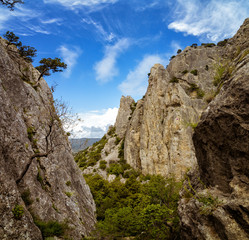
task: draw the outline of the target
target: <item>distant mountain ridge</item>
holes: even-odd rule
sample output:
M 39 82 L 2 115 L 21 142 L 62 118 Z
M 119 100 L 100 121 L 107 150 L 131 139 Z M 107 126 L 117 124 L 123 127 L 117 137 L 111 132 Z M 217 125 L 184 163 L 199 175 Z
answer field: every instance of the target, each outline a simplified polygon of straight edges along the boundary
M 96 142 L 100 140 L 102 138 L 71 138 L 73 139 L 69 139 L 71 144 L 72 150 L 75 153 L 81 150 L 83 150 L 92 145 Z

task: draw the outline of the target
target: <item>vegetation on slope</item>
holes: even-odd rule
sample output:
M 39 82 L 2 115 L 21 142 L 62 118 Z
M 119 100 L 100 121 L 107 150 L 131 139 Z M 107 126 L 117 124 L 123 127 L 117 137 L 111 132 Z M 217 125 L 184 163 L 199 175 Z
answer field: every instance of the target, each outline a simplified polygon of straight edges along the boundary
M 174 178 L 166 179 L 161 176 L 153 176 L 149 175 L 145 176 L 138 173 L 139 177 L 135 174 L 131 174 L 125 183 L 121 183 L 120 179 L 116 178 L 113 182 L 109 182 L 97 174 L 95 175 L 86 175 L 85 178 L 92 192 L 97 208 L 97 229 L 93 234 L 93 239 L 121 239 L 124 237 L 134 237 L 134 239 L 178 239 L 179 229 L 179 219 L 177 213 L 177 203 L 179 199 L 179 191 L 181 187 L 181 183 L 177 183 Z

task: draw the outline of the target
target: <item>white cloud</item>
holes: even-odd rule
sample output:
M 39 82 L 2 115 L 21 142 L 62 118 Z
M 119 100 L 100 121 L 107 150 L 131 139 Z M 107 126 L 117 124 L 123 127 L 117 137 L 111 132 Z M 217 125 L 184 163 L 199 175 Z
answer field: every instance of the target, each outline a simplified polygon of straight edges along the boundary
M 249 14 L 249 0 L 213 0 L 209 1 L 195 0 L 177 0 L 176 5 L 174 7 L 175 17 L 176 19 L 171 23 L 168 26 L 169 29 L 174 29 L 174 30 L 197 36 L 199 36 L 204 40 L 209 40 L 214 41 L 223 40 L 224 38 L 228 38 L 234 35 L 245 18 L 247 18 Z
M 103 4 L 111 4 L 116 2 L 119 0 L 44 0 L 44 3 L 58 3 L 66 7 L 71 7 L 69 8 L 80 6 L 84 6 L 89 7 L 98 5 Z
M 115 34 L 111 32 L 111 33 L 106 32 L 103 27 L 100 23 L 98 23 L 92 19 L 91 18 L 85 19 L 87 18 L 83 18 L 82 21 L 82 22 L 87 24 L 90 25 L 94 26 L 95 29 L 97 33 L 104 41 L 111 42 L 116 38 Z
M 96 80 L 100 82 L 101 83 L 106 83 L 112 80 L 113 78 L 114 77 L 118 75 L 118 70 L 116 66 L 116 63 L 117 59 L 121 53 L 129 47 L 131 43 L 129 39 L 125 38 L 121 39 L 115 44 L 111 46 L 106 46 L 105 50 L 105 54 L 103 59 L 95 64 L 94 69 L 96 72 Z
M 41 20 L 41 23 L 46 24 L 51 24 L 55 23 L 59 25 L 61 24 L 62 20 L 63 19 L 57 18 L 54 18 L 46 20 Z
M 99 138 L 103 136 L 107 131 L 110 125 L 114 125 L 118 111 L 118 108 L 107 108 L 109 109 L 104 109 L 100 111 L 92 111 L 85 113 L 80 113 L 79 116 L 82 121 L 77 122 L 74 127 L 70 128 L 72 129 L 66 129 L 71 132 L 72 132 L 72 137 L 75 138 Z
M 140 63 L 135 67 L 135 69 L 129 72 L 125 80 L 119 85 L 119 89 L 121 90 L 124 95 L 130 95 L 134 97 L 140 97 L 144 95 L 146 91 L 148 83 L 148 73 L 149 73 L 152 66 L 157 63 L 160 63 L 164 65 L 167 61 L 165 59 L 158 55 L 149 55 L 144 57 Z
M 8 21 L 14 18 L 16 18 L 18 22 L 22 21 L 25 22 L 29 21 L 29 20 L 40 16 L 41 15 L 37 12 L 20 6 L 16 6 L 15 11 L 11 11 L 7 8 L 0 8 L 0 29 L 2 29 L 6 28 L 6 23 L 7 25 Z
M 65 77 L 70 77 L 72 70 L 74 66 L 77 62 L 77 59 L 81 53 L 81 50 L 79 48 L 75 47 L 72 48 L 74 49 L 70 49 L 63 45 L 57 49 L 62 57 L 64 63 L 65 62 L 67 65 L 67 69 L 64 71 Z

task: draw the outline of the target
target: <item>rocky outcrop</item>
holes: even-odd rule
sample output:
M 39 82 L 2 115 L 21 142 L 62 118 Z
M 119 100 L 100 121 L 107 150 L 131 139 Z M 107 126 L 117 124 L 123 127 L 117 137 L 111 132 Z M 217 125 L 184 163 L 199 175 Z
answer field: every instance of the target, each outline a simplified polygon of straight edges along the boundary
M 132 97 L 128 96 L 126 97 L 122 96 L 120 100 L 120 106 L 116 120 L 115 125 L 115 131 L 118 137 L 120 138 L 124 138 L 131 115 L 135 108 L 136 107 L 135 102 Z
M 0 166 L 0 239 L 42 239 L 42 235 L 37 225 L 45 224 L 52 220 L 64 226 L 64 237 L 75 239 L 81 239 L 93 230 L 95 222 L 95 205 L 91 193 L 74 161 L 69 143 L 66 135 L 62 128 L 60 120 L 57 116 L 53 103 L 52 93 L 43 78 L 38 87 L 34 87 L 39 75 L 38 71 L 30 64 L 26 62 L 16 53 L 16 49 L 11 47 L 7 51 L 5 41 L 1 39 L 0 44 Z
M 216 88 L 213 84 L 213 77 L 215 65 L 218 61 L 221 50 L 220 47 L 208 48 L 204 47 L 188 47 L 171 61 L 166 70 L 162 65 L 157 64 L 152 67 L 149 78 L 149 85 L 146 93 L 143 99 L 138 102 L 127 129 L 125 139 L 125 158 L 131 166 L 140 169 L 143 173 L 160 174 L 165 176 L 174 175 L 179 179 L 182 178 L 187 169 L 193 167 L 196 162 L 196 159 L 192 139 L 193 130 L 197 124 L 203 111 L 214 94 Z
M 247 19 L 233 38 L 229 40 L 224 48 L 223 60 L 226 64 L 222 76 L 222 81 L 223 85 L 219 93 L 202 115 L 201 120 L 195 130 L 193 138 L 198 164 L 198 168 L 188 174 L 188 179 L 182 192 L 182 199 L 179 206 L 179 214 L 181 218 L 182 232 L 182 239 L 225 239 L 229 240 L 236 239 L 242 240 L 249 239 L 249 173 L 249 60 L 249 19 Z

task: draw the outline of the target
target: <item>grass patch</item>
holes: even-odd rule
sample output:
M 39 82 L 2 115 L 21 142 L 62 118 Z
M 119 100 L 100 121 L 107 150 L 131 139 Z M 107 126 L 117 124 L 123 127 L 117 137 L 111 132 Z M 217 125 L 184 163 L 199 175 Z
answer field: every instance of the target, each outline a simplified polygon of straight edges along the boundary
M 12 212 L 14 216 L 14 217 L 16 220 L 20 220 L 22 217 L 24 213 L 24 209 L 22 205 L 16 205 L 12 210 Z

